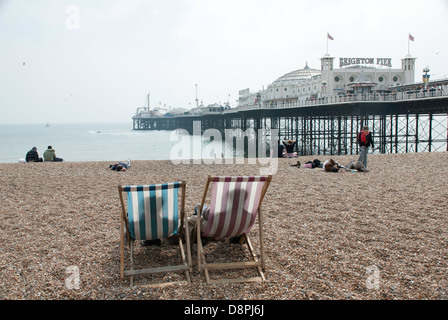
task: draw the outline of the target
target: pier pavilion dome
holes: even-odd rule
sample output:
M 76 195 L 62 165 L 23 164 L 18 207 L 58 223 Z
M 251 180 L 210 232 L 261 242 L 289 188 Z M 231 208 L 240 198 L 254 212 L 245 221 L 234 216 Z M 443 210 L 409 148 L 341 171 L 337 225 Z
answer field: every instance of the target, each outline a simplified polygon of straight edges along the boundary
M 276 80 L 272 83 L 271 82 L 271 86 L 288 86 L 295 85 L 299 84 L 304 81 L 316 78 L 317 76 L 321 75 L 321 70 L 315 69 L 310 68 L 306 62 L 306 66 L 302 69 L 296 70 L 288 73 L 282 76 Z

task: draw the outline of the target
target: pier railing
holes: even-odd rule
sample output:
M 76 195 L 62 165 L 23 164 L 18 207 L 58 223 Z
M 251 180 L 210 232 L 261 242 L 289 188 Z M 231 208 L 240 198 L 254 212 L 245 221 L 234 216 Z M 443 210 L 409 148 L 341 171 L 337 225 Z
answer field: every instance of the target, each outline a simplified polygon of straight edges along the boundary
M 379 93 L 341 94 L 332 96 L 313 99 L 309 99 L 296 101 L 279 101 L 263 102 L 250 105 L 239 106 L 235 108 L 224 109 L 222 112 L 215 112 L 205 111 L 201 113 L 189 114 L 191 113 L 171 115 L 171 118 L 176 116 L 185 117 L 193 116 L 194 117 L 212 114 L 229 114 L 247 110 L 262 109 L 292 108 L 307 107 L 355 102 L 387 102 L 404 101 L 429 99 L 448 96 L 448 87 L 444 86 L 441 88 L 426 90 L 393 92 L 389 93 Z M 167 118 L 163 115 L 154 115 L 142 113 L 134 115 L 133 119 L 158 118 Z
M 364 101 L 373 102 L 387 102 L 423 99 L 448 96 L 448 88 L 444 89 L 408 91 L 385 93 L 368 93 L 336 95 L 334 96 L 320 98 L 295 101 L 275 101 L 268 103 L 259 103 L 252 105 L 238 106 L 240 107 L 224 110 L 223 113 L 230 113 L 244 110 L 259 109 L 291 108 L 304 107 L 351 102 L 360 102 Z

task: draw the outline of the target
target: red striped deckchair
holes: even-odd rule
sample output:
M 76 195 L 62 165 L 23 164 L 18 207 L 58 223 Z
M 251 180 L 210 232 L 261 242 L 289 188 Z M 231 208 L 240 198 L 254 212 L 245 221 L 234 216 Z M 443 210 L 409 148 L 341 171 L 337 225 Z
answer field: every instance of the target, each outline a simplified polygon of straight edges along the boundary
M 151 185 L 138 185 L 118 186 L 120 200 L 122 211 L 121 215 L 120 242 L 121 255 L 120 270 L 121 280 L 126 276 L 130 278 L 131 288 L 133 285 L 133 277 L 138 275 L 163 273 L 172 272 L 186 272 L 186 282 L 190 282 L 191 263 L 190 238 L 188 228 L 185 228 L 186 222 L 186 216 L 184 212 L 185 200 L 185 192 L 186 184 L 184 180 L 179 182 Z M 134 246 L 133 244 L 135 240 L 147 240 L 164 239 L 179 234 L 179 245 L 182 263 L 178 265 L 134 270 Z M 126 237 L 129 243 L 130 251 L 130 269 L 125 271 L 124 264 L 124 238 Z M 187 258 L 186 260 L 182 240 L 183 234 L 186 229 L 187 253 Z M 162 286 L 178 282 L 170 282 L 168 283 L 160 283 L 150 286 Z M 179 190 L 181 193 L 181 201 L 179 205 Z M 126 203 L 123 197 L 124 192 L 126 195 Z
M 200 272 L 204 268 L 207 283 L 236 282 L 244 282 L 261 281 L 265 280 L 264 274 L 265 264 L 264 252 L 263 219 L 261 208 L 261 204 L 273 176 L 229 177 L 209 176 L 207 180 L 203 195 L 201 204 L 198 212 L 202 212 L 209 189 L 210 183 L 213 182 L 213 188 L 211 192 L 209 213 L 206 219 L 206 224 L 202 228 L 204 217 L 196 220 L 196 232 L 198 252 L 198 267 Z M 201 241 L 201 237 L 208 237 L 217 240 L 241 236 L 240 243 L 246 242 L 253 261 L 218 263 L 207 263 L 205 259 L 204 249 Z M 256 268 L 260 276 L 256 277 L 214 280 L 209 278 L 209 270 L 228 269 L 238 269 L 241 268 Z M 251 230 L 255 222 L 257 215 L 258 217 L 260 243 L 259 247 L 260 251 L 260 259 L 257 258 L 254 248 L 248 234 Z

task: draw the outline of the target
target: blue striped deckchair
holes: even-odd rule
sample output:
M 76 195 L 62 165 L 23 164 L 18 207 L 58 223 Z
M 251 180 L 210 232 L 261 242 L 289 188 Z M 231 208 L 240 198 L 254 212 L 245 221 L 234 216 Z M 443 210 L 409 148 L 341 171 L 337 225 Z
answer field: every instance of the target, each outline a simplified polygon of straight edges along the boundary
M 171 272 L 186 272 L 187 282 L 190 282 L 191 260 L 189 232 L 185 222 L 186 217 L 184 213 L 185 199 L 185 191 L 186 185 L 184 181 L 152 185 L 136 185 L 118 186 L 122 212 L 121 217 L 120 240 L 121 256 L 120 271 L 122 280 L 126 276 L 130 277 L 131 287 L 133 284 L 133 277 L 137 275 L 162 273 Z M 134 248 L 133 244 L 136 239 L 140 241 L 162 239 L 168 238 L 178 234 L 180 251 L 183 263 L 175 266 L 169 266 L 145 269 L 140 269 L 134 270 Z M 129 242 L 131 259 L 131 266 L 129 270 L 125 270 L 124 265 L 124 240 L 125 236 Z M 187 258 L 186 260 L 182 240 L 185 231 L 187 234 L 186 238 L 187 244 Z M 155 286 L 167 285 L 172 283 L 155 284 Z M 181 191 L 181 201 L 179 204 L 179 191 Z M 124 199 L 123 194 L 126 194 L 126 202 Z
M 211 193 L 209 211 L 205 225 L 203 225 L 204 216 L 200 219 L 196 219 L 196 236 L 198 248 L 198 266 L 199 270 L 204 269 L 207 283 L 236 282 L 244 282 L 261 281 L 265 280 L 263 270 L 265 270 L 263 224 L 263 217 L 261 211 L 261 204 L 273 176 L 215 177 L 208 176 L 200 207 L 198 212 L 202 212 L 208 192 L 210 183 L 213 183 L 213 189 Z M 217 239 L 216 240 L 236 237 L 240 237 L 240 244 L 245 240 L 248 246 L 253 261 L 234 262 L 222 263 L 207 263 L 205 259 L 204 251 L 201 240 L 202 236 Z M 247 278 L 214 280 L 209 278 L 209 270 L 226 269 L 237 269 L 240 268 L 256 268 L 261 276 Z M 260 259 L 258 259 L 255 253 L 254 248 L 248 235 L 254 224 L 258 215 L 260 243 L 259 241 L 260 253 Z

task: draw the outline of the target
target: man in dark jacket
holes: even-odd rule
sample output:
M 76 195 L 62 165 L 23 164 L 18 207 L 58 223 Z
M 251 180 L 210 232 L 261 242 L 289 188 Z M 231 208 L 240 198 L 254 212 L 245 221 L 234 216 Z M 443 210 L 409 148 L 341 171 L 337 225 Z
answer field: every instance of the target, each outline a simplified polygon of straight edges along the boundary
M 373 141 L 373 139 L 368 127 L 366 125 L 358 135 L 357 137 L 357 141 L 360 147 L 360 155 L 358 161 L 359 161 L 363 164 L 366 169 L 367 167 L 367 159 L 368 149 L 371 145 L 373 150 L 374 146 Z
M 39 157 L 36 146 L 35 148 L 34 146 L 26 155 L 26 162 L 42 162 L 43 160 L 44 159 L 40 158 Z

